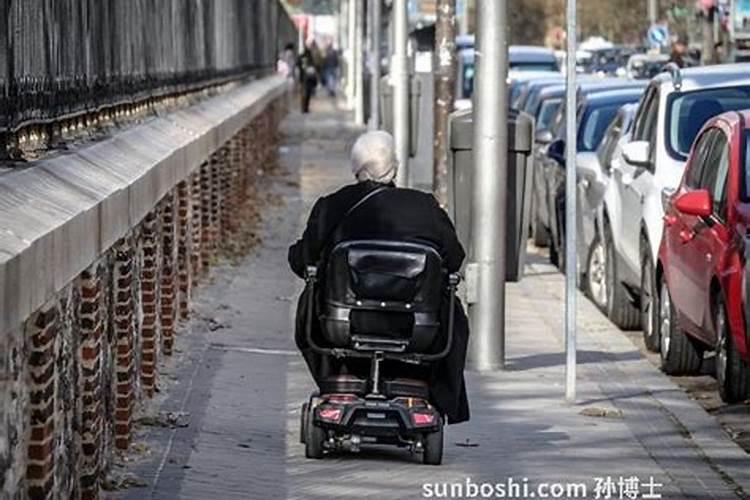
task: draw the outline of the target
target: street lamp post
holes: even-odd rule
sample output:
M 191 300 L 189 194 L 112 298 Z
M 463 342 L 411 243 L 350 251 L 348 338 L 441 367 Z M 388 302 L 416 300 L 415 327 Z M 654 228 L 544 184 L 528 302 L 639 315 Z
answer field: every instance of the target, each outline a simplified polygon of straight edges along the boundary
M 567 0 L 567 25 L 566 88 L 566 158 L 565 197 L 566 201 L 565 222 L 565 334 L 566 356 L 566 381 L 565 396 L 567 401 L 571 403 L 575 402 L 576 396 L 576 290 L 576 188 L 577 116 L 576 52 L 577 44 L 576 27 L 576 0 Z
M 507 48 L 507 0 L 478 0 L 476 22 L 477 29 L 476 72 L 474 103 L 474 171 L 473 182 L 471 266 L 476 270 L 470 274 L 476 279 L 477 302 L 469 306 L 472 333 L 469 360 L 472 367 L 483 372 L 504 368 L 505 346 L 505 306 L 506 238 L 508 123 L 507 74 L 508 53 Z
M 382 28 L 381 15 L 382 0 L 370 0 L 371 21 L 370 25 L 371 35 L 371 64 L 370 73 L 371 77 L 370 94 L 370 117 L 369 128 L 376 131 L 380 126 L 380 82 L 381 74 L 380 62 L 381 30 Z
M 409 79 L 407 46 L 408 32 L 407 0 L 393 0 L 392 6 L 393 12 L 394 46 L 391 62 L 391 84 L 393 88 L 393 123 L 394 139 L 397 158 L 399 162 L 399 168 L 396 183 L 402 187 L 407 187 L 409 180 L 408 164 L 409 158 L 409 110 L 408 91 Z

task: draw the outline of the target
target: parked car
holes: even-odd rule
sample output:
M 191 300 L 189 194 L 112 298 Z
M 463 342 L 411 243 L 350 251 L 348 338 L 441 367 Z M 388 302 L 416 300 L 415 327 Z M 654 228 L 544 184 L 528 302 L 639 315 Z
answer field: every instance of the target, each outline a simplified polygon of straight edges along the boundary
M 632 102 L 621 107 L 608 127 L 596 152 L 578 152 L 576 165 L 578 181 L 577 186 L 577 245 L 579 260 L 578 267 L 583 289 L 590 298 L 615 324 L 624 329 L 632 329 L 638 327 L 640 318 L 638 309 L 632 306 L 628 296 L 622 293 L 620 287 L 610 287 L 615 264 L 614 249 L 608 243 L 612 240 L 607 235 L 610 230 L 609 224 L 609 211 L 618 206 L 614 198 L 618 194 L 611 179 L 613 166 L 622 160 L 622 145 L 628 139 L 637 104 Z M 611 307 L 616 302 L 625 302 L 619 307 Z
M 662 72 L 664 67 L 669 61 L 669 56 L 666 54 L 634 54 L 628 59 L 626 67 L 626 76 L 631 79 L 644 79 L 649 80 Z
M 671 71 L 660 74 L 651 81 L 640 103 L 634 122 L 630 141 L 623 145 L 623 161 L 614 166 L 612 176 L 617 192 L 615 199 L 618 206 L 609 213 L 611 244 L 616 252 L 613 281 L 609 286 L 624 287 L 619 293 L 628 293 L 640 309 L 641 322 L 647 347 L 655 351 L 659 350 L 658 307 L 658 291 L 655 273 L 655 265 L 663 227 L 663 191 L 676 188 L 680 181 L 691 144 L 706 121 L 725 111 L 750 107 L 750 64 L 710 66 L 680 70 L 674 65 L 668 65 Z
M 747 231 L 750 226 L 750 111 L 726 113 L 710 120 L 697 137 L 679 186 L 674 194 L 668 198 L 664 220 L 664 233 L 659 250 L 656 276 L 659 292 L 659 323 L 661 366 L 666 373 L 678 375 L 699 373 L 705 351 L 716 352 L 716 375 L 722 400 L 732 403 L 750 398 L 750 355 L 744 305 L 748 299 L 743 293 L 750 238 Z
M 577 153 L 593 152 L 597 150 L 607 128 L 622 105 L 638 102 L 642 94 L 641 87 L 599 91 L 581 95 L 578 105 Z M 550 262 L 564 269 L 564 260 L 565 210 L 566 197 L 565 192 L 565 128 L 564 123 L 559 127 L 558 138 L 549 145 L 547 152 L 548 160 L 544 169 L 544 183 L 546 184 L 547 206 L 549 210 Z M 558 114 L 565 115 L 564 103 Z
M 514 45 L 509 47 L 508 54 L 508 72 L 553 72 L 560 76 L 559 67 L 553 51 L 543 47 Z M 458 95 L 465 99 L 470 99 L 473 94 L 475 69 L 475 51 L 473 46 L 464 46 L 457 54 L 457 83 Z
M 530 222 L 534 243 L 538 246 L 544 246 L 548 244 L 551 225 L 551 215 L 553 210 L 547 202 L 554 197 L 549 191 L 550 185 L 544 180 L 552 177 L 559 168 L 558 164 L 550 159 L 547 154 L 547 149 L 554 140 L 564 140 L 564 112 L 561 107 L 553 118 L 549 120 L 548 126 L 544 128 L 537 124 L 534 152 L 534 171 Z M 622 88 L 636 89 L 640 92 L 646 85 L 642 83 L 612 78 L 592 78 L 582 80 L 578 87 L 580 96 L 591 94 L 607 90 L 616 90 Z M 547 98 L 563 98 L 565 91 L 565 85 L 557 84 L 541 89 L 538 95 Z M 535 96 L 529 97 L 525 111 L 534 117 L 539 109 L 534 107 L 534 102 L 539 102 Z

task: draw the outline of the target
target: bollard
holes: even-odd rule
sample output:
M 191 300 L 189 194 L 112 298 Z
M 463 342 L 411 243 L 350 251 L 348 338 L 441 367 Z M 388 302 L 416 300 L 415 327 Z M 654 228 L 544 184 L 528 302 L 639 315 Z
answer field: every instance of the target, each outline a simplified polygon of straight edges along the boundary
M 530 202 L 532 183 L 532 151 L 534 132 L 533 119 L 527 114 L 513 110 L 509 111 L 508 131 L 508 194 L 506 216 L 507 231 L 506 248 L 506 281 L 517 282 L 522 278 L 526 254 L 526 241 L 530 218 Z M 470 255 L 471 233 L 471 220 L 473 169 L 473 110 L 462 110 L 452 114 L 449 119 L 449 135 L 451 155 L 449 168 L 448 191 L 448 212 L 455 225 L 459 239 Z M 470 293 L 467 299 L 470 303 L 473 298 Z M 467 290 L 471 288 L 471 283 L 467 281 Z
M 415 157 L 418 151 L 418 147 L 420 120 L 420 109 L 422 94 L 422 82 L 414 73 L 410 74 L 408 117 L 409 127 L 408 133 L 409 135 L 409 153 L 411 157 Z M 382 123 L 380 128 L 392 134 L 394 133 L 393 124 L 393 88 L 387 75 L 380 80 L 380 110 Z

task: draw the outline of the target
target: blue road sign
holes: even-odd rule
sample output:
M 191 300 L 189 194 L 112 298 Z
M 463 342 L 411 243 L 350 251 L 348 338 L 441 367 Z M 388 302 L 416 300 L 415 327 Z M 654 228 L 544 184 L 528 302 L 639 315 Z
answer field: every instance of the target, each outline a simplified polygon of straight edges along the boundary
M 655 46 L 662 47 L 667 45 L 669 41 L 669 31 L 667 25 L 653 25 L 649 28 L 647 36 L 650 45 Z

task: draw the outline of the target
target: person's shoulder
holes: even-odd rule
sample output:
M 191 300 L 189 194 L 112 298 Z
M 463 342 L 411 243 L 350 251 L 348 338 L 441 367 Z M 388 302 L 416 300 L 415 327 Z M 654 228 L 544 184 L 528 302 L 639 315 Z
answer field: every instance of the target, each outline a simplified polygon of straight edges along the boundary
M 393 190 L 400 196 L 406 198 L 410 198 L 419 201 L 423 203 L 433 204 L 437 205 L 437 201 L 433 194 L 428 192 L 423 191 L 411 188 L 398 187 Z

